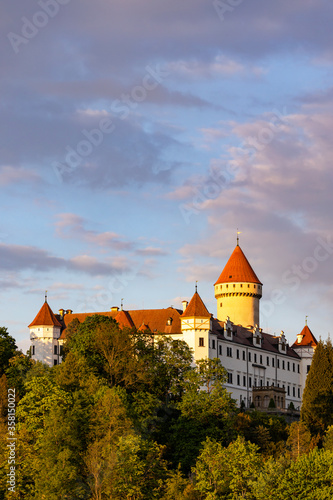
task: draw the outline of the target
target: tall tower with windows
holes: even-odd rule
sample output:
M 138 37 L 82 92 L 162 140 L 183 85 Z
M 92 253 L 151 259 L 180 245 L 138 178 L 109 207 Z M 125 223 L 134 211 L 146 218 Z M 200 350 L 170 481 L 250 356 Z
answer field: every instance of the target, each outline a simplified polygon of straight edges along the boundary
M 43 362 L 51 366 L 58 364 L 61 360 L 59 349 L 59 344 L 58 340 L 61 332 L 61 325 L 47 302 L 47 298 L 45 295 L 45 301 L 37 315 L 29 326 L 30 331 L 31 349 L 31 356 L 34 360 Z
M 259 325 L 259 301 L 262 296 L 262 284 L 257 276 L 239 245 L 239 241 L 237 237 L 237 244 L 222 272 L 214 286 L 215 290 L 215 297 L 217 300 L 217 318 L 221 321 L 226 321 L 227 317 L 235 324 L 239 324 L 245 327 Z

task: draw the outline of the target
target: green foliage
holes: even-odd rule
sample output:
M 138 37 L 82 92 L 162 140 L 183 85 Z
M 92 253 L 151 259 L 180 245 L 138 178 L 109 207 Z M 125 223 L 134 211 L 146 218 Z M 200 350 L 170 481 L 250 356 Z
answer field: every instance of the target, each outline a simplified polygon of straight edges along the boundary
M 306 427 L 303 422 L 294 422 L 290 425 L 289 432 L 289 436 L 286 444 L 290 451 L 291 458 L 295 459 L 299 458 L 302 454 L 309 452 L 312 444 L 311 435 L 309 431 Z
M 279 456 L 284 449 L 284 444 L 288 436 L 286 420 L 282 417 L 279 417 L 275 415 L 269 415 L 263 412 L 255 411 L 244 413 L 239 411 L 235 421 L 235 431 L 246 439 L 258 445 L 263 453 L 267 455 L 274 455 Z
M 222 386 L 225 379 L 225 370 L 218 359 L 198 361 L 195 369 L 188 373 L 188 378 L 184 381 L 186 389 L 181 400 L 177 405 L 180 415 L 171 427 L 172 434 L 170 442 L 174 452 L 172 460 L 175 464 L 181 463 L 183 470 L 188 473 L 195 461 L 203 442 L 208 436 L 220 441 L 224 444 L 228 444 L 234 436 L 233 421 L 237 411 L 235 402 L 227 390 Z M 202 386 L 206 390 L 199 390 Z
M 18 397 L 23 397 L 25 393 L 25 389 L 24 384 L 28 373 L 34 365 L 34 361 L 30 357 L 19 352 L 10 359 L 6 370 L 6 374 L 8 381 L 9 387 L 15 388 Z
M 327 428 L 323 441 L 323 446 L 325 450 L 328 450 L 333 451 L 333 425 L 331 425 Z
M 276 408 L 276 406 L 273 398 L 271 398 L 269 402 L 268 408 L 272 409 Z
M 223 448 L 221 444 L 208 438 L 197 460 L 196 465 L 193 469 L 195 476 L 195 488 L 203 495 L 206 500 L 213 500 L 221 498 L 228 498 L 232 499 L 241 498 L 249 498 L 250 492 L 250 481 L 258 477 L 262 466 L 262 460 L 260 456 L 258 447 L 250 442 L 246 442 L 243 438 L 239 438 L 228 446 L 228 448 Z
M 308 500 L 330 500 L 333 496 L 333 452 L 329 450 L 320 450 L 316 449 L 307 454 L 303 454 L 295 461 L 291 462 L 290 466 L 286 469 L 284 474 L 280 479 L 275 495 L 276 500 L 293 500 L 296 498 L 305 498 Z
M 0 327 L 0 377 L 2 376 L 9 365 L 9 360 L 16 354 L 17 348 L 16 343 L 14 338 L 10 336 L 6 327 Z
M 313 357 L 310 370 L 307 376 L 303 397 L 301 412 L 301 419 L 309 429 L 312 435 L 318 435 L 322 437 L 327 427 L 333 424 L 333 349 L 330 340 L 325 345 L 321 340 L 317 346 Z

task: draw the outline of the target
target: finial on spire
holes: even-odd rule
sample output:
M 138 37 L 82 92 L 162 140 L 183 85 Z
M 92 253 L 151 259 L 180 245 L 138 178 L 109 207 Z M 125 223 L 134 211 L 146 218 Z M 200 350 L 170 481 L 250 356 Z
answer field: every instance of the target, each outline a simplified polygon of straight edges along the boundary
M 123 310 L 123 302 L 124 298 L 121 298 L 121 310 Z
M 195 287 L 195 291 L 197 294 L 197 285 L 198 281 L 196 280 L 195 284 L 196 282 Z
M 47 304 L 47 289 L 45 292 L 45 301 Z
M 308 315 L 306 315 L 305 318 L 305 324 L 307 327 L 307 321 Z
M 237 246 L 239 246 L 239 234 L 241 233 L 238 229 L 237 227 Z

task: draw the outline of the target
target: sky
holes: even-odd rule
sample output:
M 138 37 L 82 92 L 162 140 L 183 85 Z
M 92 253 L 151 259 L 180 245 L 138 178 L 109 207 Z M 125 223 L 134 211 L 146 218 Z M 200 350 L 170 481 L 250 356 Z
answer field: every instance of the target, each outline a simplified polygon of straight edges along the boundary
M 1 322 L 24 351 L 29 347 L 29 325 L 43 304 L 46 289 L 49 303 L 55 313 L 61 308 L 82 312 L 106 311 L 123 303 L 124 309 L 181 307 L 181 301 L 191 299 L 198 280 L 198 290 L 209 311 L 217 315 L 213 287 L 236 244 L 237 228 L 240 232 L 240 245 L 263 285 L 260 326 L 268 333 L 279 334 L 282 329 L 291 344 L 307 322 L 316 338 L 327 339 L 332 329 L 333 274 L 332 180 L 333 124 L 333 3 L 328 0 L 167 0 L 2 0 L 0 22 L 0 194 L 0 312 Z

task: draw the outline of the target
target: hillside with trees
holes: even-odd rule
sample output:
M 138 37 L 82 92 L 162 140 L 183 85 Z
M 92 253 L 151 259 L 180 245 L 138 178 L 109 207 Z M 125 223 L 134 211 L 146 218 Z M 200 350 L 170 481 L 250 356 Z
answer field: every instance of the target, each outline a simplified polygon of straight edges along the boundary
M 186 343 L 160 336 L 158 341 L 149 333 L 120 327 L 111 317 L 89 316 L 81 325 L 76 319 L 69 325 L 64 360 L 60 365 L 50 368 L 18 352 L 15 343 L 3 327 L 0 333 L 0 399 L 0 499 L 95 500 L 149 500 L 282 499 L 333 499 L 332 345 L 320 343 L 315 354 L 305 390 L 301 421 L 288 425 L 284 418 L 252 410 L 239 409 L 225 388 L 226 373 L 219 360 L 202 360 L 193 368 L 191 352 Z M 7 393 L 9 387 L 16 389 L 16 479 L 15 492 L 8 491 L 8 432 Z

